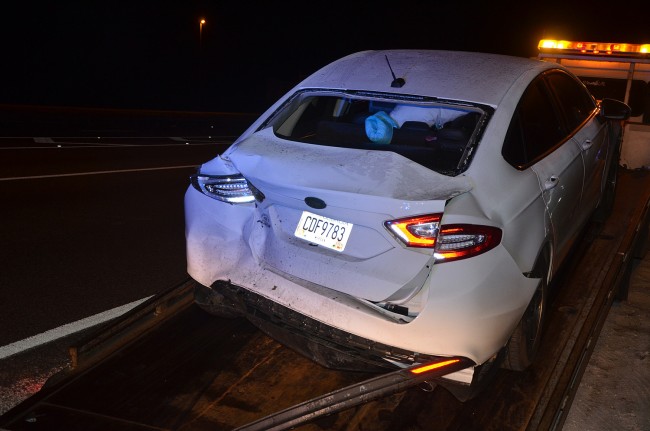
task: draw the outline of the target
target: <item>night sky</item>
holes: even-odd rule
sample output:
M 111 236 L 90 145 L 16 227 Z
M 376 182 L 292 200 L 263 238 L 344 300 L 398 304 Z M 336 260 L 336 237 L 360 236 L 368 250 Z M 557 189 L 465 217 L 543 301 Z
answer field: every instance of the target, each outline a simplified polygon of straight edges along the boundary
M 211 1 L 207 0 L 15 1 L 4 2 L 0 15 L 0 104 L 9 104 L 183 110 L 259 112 L 301 79 L 336 58 L 364 49 L 409 48 L 482 51 L 521 56 L 534 56 L 539 38 L 638 43 L 650 43 L 649 6 L 622 7 L 623 2 L 604 8 L 580 2 L 581 6 L 567 6 L 565 1 L 532 6 L 528 2 L 420 1 L 311 1 L 297 7 L 291 2 Z M 201 41 L 199 37 L 199 20 L 205 18 Z

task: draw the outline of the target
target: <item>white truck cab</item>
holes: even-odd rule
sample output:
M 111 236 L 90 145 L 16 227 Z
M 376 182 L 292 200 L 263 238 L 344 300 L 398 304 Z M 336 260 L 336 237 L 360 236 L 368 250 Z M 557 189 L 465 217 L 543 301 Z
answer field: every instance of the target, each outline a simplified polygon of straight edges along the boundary
M 605 98 L 617 99 L 629 105 L 632 111 L 631 117 L 625 125 L 620 160 L 620 164 L 629 169 L 650 169 L 650 44 L 605 43 L 542 39 L 538 46 L 538 58 L 547 61 L 551 61 L 561 64 L 578 76 L 596 99 L 601 100 Z

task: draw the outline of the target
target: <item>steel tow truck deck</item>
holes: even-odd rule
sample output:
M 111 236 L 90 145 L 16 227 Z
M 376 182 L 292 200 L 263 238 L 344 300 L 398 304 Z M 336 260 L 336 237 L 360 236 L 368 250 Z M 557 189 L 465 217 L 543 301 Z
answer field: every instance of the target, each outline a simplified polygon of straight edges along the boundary
M 627 281 L 633 260 L 643 254 L 647 233 L 650 175 L 645 171 L 620 171 L 616 201 L 612 215 L 601 225 L 590 224 L 552 293 L 551 308 L 540 357 L 531 369 L 522 373 L 499 370 L 479 396 L 463 403 L 435 383 L 438 376 L 468 366 L 461 361 L 418 373 L 406 370 L 379 375 L 336 371 L 323 368 L 267 337 L 243 319 L 219 319 L 200 310 L 192 302 L 193 281 L 186 282 L 146 302 L 71 349 L 71 368 L 52 377 L 41 391 L 0 417 L 1 430 L 170 430 L 291 429 L 386 430 L 397 429 L 458 430 L 477 429 L 512 430 L 561 429 L 580 379 L 613 299 L 625 297 Z

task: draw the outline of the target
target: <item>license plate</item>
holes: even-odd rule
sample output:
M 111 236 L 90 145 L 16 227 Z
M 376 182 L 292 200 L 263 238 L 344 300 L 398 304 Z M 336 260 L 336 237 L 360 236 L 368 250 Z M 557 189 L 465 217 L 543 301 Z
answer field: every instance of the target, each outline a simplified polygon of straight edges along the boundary
M 305 211 L 304 210 L 294 233 L 295 236 L 316 244 L 321 245 L 340 252 L 344 250 L 354 224 L 346 222 L 332 219 Z

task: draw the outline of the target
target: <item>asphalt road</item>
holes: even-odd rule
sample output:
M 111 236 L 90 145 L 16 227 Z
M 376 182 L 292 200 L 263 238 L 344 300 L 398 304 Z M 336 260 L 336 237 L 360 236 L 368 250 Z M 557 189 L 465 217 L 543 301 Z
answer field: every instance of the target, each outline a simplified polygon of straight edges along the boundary
M 213 157 L 226 147 L 222 144 L 202 141 L 177 143 L 162 138 L 157 142 L 131 146 L 70 146 L 47 148 L 1 149 L 0 211 L 0 347 L 113 308 L 147 297 L 185 279 L 183 195 L 189 183 L 188 178 L 200 163 Z
M 189 183 L 188 177 L 201 164 L 223 151 L 250 122 L 251 116 L 230 114 L 196 115 L 109 111 L 11 109 L 0 106 L 0 225 L 0 394 L 1 412 L 19 399 L 37 390 L 47 377 L 65 365 L 71 335 L 56 341 L 61 329 L 81 321 L 87 321 L 170 288 L 186 278 L 185 259 L 183 197 Z
M 14 106 L 0 106 L 0 352 L 4 346 L 152 295 L 185 279 L 183 195 L 189 184 L 188 178 L 198 165 L 223 151 L 255 118 L 254 114 L 169 112 Z

